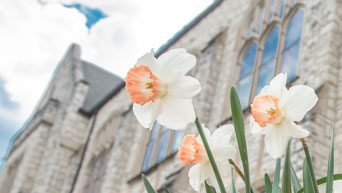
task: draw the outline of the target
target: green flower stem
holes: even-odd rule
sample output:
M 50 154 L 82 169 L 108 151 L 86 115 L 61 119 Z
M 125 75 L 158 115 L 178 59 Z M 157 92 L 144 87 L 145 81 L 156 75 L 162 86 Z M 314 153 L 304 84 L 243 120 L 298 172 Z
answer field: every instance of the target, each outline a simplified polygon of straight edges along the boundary
M 220 190 L 221 193 L 226 193 L 226 191 L 221 177 L 217 166 L 212 153 L 209 146 L 208 142 L 206 138 L 201 124 L 198 118 L 196 117 L 195 123 L 198 130 L 200 136 L 202 140 L 203 144 L 208 156 L 210 162 L 214 172 L 216 178 L 219 186 Z
M 310 172 L 314 187 L 315 193 L 319 193 L 318 188 L 318 187 L 315 175 L 313 168 L 311 156 L 309 151 L 307 143 L 305 139 L 306 138 L 302 138 L 298 139 L 300 140 L 303 146 L 307 160 L 307 162 Z

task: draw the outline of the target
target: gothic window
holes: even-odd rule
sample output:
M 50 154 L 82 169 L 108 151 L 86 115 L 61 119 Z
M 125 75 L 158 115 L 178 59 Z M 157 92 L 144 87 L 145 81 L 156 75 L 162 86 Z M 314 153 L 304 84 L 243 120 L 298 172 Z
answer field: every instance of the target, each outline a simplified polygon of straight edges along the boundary
M 174 131 L 162 126 L 156 121 L 153 126 L 147 146 L 141 170 L 146 171 L 153 166 L 161 162 L 170 155 L 175 153 L 179 150 L 178 149 L 181 144 L 183 135 L 183 130 L 178 130 Z
M 84 185 L 83 193 L 95 193 L 100 192 L 101 185 L 102 183 L 106 168 L 106 165 L 108 161 L 109 154 L 109 150 L 108 149 L 106 150 L 101 152 L 98 156 L 94 157 L 90 163 L 89 171 L 88 174 L 85 186 Z
M 294 15 L 291 19 L 287 27 L 285 41 L 285 45 L 283 50 L 282 59 L 280 70 L 280 71 L 288 74 L 288 80 L 293 80 L 296 76 L 297 66 L 299 55 L 300 42 L 301 38 L 303 21 L 304 17 L 304 11 L 303 9 L 299 9 Z
M 245 41 L 239 53 L 240 76 L 237 82 L 237 88 L 241 103 L 242 108 L 247 109 L 253 97 L 259 93 L 264 86 L 268 84 L 273 77 L 280 72 L 287 73 L 289 82 L 297 77 L 297 66 L 299 57 L 300 45 L 304 15 L 304 11 L 301 7 L 303 1 L 297 0 L 262 0 L 258 3 L 253 15 L 257 15 L 257 19 L 248 18 L 248 24 L 245 29 L 248 32 L 244 36 L 243 40 Z

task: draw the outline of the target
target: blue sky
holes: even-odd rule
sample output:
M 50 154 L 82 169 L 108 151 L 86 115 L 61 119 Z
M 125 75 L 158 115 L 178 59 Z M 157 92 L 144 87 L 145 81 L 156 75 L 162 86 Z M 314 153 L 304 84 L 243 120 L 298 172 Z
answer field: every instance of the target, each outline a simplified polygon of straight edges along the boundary
M 95 8 L 91 8 L 86 6 L 79 3 L 76 3 L 72 4 L 65 4 L 64 6 L 68 8 L 74 8 L 76 9 L 85 16 L 87 20 L 85 25 L 90 29 L 93 25 L 97 23 L 98 21 L 107 17 L 107 15 L 99 9 Z
M 164 1 L 156 0 L 143 1 L 139 0 L 100 0 L 96 1 L 92 0 L 4 0 L 0 5 L 0 21 L 1 25 L 0 36 L 0 50 L 2 62 L 0 66 L 0 158 L 4 158 L 10 140 L 29 117 L 40 98 L 56 66 L 71 43 L 78 43 L 82 50 L 82 59 L 92 62 L 120 76 L 124 77 L 129 68 L 134 64 L 139 57 L 152 49 L 156 50 L 192 19 L 213 2 L 213 0 L 168 0 Z
M 5 85 L 5 81 L 0 77 L 0 105 L 1 109 L 0 114 L 0 132 L 1 130 L 0 139 L 0 154 L 2 158 L 5 154 L 6 154 L 8 146 L 9 139 L 14 135 L 15 131 L 16 130 L 12 128 L 19 128 L 21 124 L 12 117 L 8 117 L 8 114 L 4 113 L 6 112 L 12 112 L 14 113 L 19 110 L 19 104 L 11 100 L 9 95 L 4 86 Z M 2 161 L 0 164 L 0 169 L 2 165 Z

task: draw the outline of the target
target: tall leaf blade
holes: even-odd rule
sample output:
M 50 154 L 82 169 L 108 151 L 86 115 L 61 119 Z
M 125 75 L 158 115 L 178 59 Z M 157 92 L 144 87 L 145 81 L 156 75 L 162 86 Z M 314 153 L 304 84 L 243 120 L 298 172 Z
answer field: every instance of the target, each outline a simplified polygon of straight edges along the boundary
M 232 193 L 237 193 L 234 182 L 233 175 L 233 168 L 231 168 L 231 177 L 232 189 Z
M 165 193 L 169 193 L 168 189 L 166 188 L 168 187 L 163 186 L 163 188 L 161 189 L 163 189 Z
M 319 193 L 318 188 L 318 187 L 314 171 L 311 157 L 310 152 L 306 143 L 306 140 L 303 138 L 300 139 L 304 147 L 304 150 L 306 157 L 308 169 L 310 170 L 309 174 L 310 173 L 313 184 L 314 190 L 312 193 Z
M 205 182 L 205 185 L 206 193 L 216 193 L 216 192 L 215 188 L 207 184 L 206 180 Z
M 272 187 L 272 193 L 280 193 L 279 190 L 280 173 L 281 165 L 281 158 L 277 158 L 275 173 Z
M 327 177 L 323 177 L 317 180 L 317 184 L 320 185 L 325 184 L 327 181 Z M 335 181 L 337 180 L 341 180 L 342 182 L 342 174 L 334 174 L 333 176 L 333 180 Z M 296 192 L 299 193 L 303 193 L 304 191 L 304 190 L 302 187 L 301 189 Z
M 249 172 L 249 167 L 247 149 L 247 145 L 245 136 L 245 132 L 243 116 L 239 99 L 238 95 L 235 88 L 231 86 L 230 95 L 231 109 L 232 113 L 232 117 L 234 125 L 236 137 L 240 154 L 241 159 L 244 171 L 246 189 L 246 193 L 251 193 L 250 177 Z
M 303 181 L 304 189 L 304 193 L 311 193 L 315 192 L 314 187 L 314 186 L 310 172 L 310 170 L 308 164 L 307 159 L 305 158 L 303 166 Z
M 334 165 L 334 128 L 332 128 L 332 133 L 331 140 L 330 151 L 328 165 L 327 178 L 326 189 L 326 193 L 332 193 L 333 191 L 333 183 Z
M 264 178 L 265 180 L 265 193 L 272 193 L 272 186 L 269 175 L 266 173 L 265 174 Z
M 142 174 L 142 179 L 144 183 L 145 187 L 145 189 L 146 189 L 148 193 L 155 193 L 154 189 L 153 188 L 149 182 L 144 174 Z
M 292 193 L 291 188 L 291 164 L 290 160 L 291 144 L 291 138 L 288 142 L 287 148 L 286 151 L 285 160 L 283 168 L 282 185 L 282 193 Z
M 293 189 L 293 190 L 295 193 L 297 192 L 302 188 L 298 178 L 296 172 L 293 167 L 291 163 L 291 182 Z

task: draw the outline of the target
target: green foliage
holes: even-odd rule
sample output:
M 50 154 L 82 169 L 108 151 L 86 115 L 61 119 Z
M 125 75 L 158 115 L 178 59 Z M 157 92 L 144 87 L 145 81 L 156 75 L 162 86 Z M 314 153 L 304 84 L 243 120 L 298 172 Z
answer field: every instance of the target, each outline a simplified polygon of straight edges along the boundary
M 201 124 L 198 118 L 196 117 L 195 123 L 198 130 L 200 136 L 202 140 L 204 147 L 206 151 L 211 165 L 215 175 L 217 181 L 220 189 L 221 193 L 226 193 L 226 191 L 221 177 L 215 161 L 209 145 L 206 138 Z
M 311 156 L 309 150 L 307 146 L 306 147 L 305 145 L 304 150 L 306 157 L 306 161 L 309 172 L 308 172 L 311 176 L 312 181 L 313 183 L 313 187 L 314 191 L 310 193 L 319 193 L 315 175 L 313 167 L 312 162 Z
M 238 145 L 239 150 L 242 163 L 244 171 L 246 189 L 246 193 L 251 193 L 250 177 L 249 172 L 249 167 L 247 149 L 247 145 L 245 137 L 245 132 L 243 116 L 239 99 L 238 95 L 235 88 L 231 87 L 230 95 L 231 109 L 232 113 L 232 117 L 234 125 L 236 138 Z
M 232 193 L 238 193 L 236 190 L 233 177 L 233 168 L 231 168 L 231 177 L 232 189 Z
M 168 187 L 163 186 L 162 189 L 163 189 L 165 193 L 169 193 L 168 189 L 166 188 Z
M 304 189 L 304 193 L 311 193 L 315 192 L 314 188 L 314 184 L 312 179 L 312 175 L 311 175 L 307 160 L 307 158 L 305 158 L 303 166 L 303 179 Z
M 291 163 L 290 167 L 291 165 L 291 181 L 292 187 L 294 192 L 297 192 L 302 188 L 298 178 L 296 172 L 293 167 Z
M 272 186 L 269 175 L 266 173 L 264 177 L 265 181 L 265 192 L 268 193 L 272 193 Z
M 334 165 L 334 128 L 332 128 L 332 133 L 331 140 L 330 151 L 328 165 L 327 178 L 326 189 L 326 193 L 332 193 L 333 191 L 333 183 Z
M 148 193 L 155 193 L 155 191 L 149 182 L 144 174 L 140 175 L 142 176 L 142 179 L 144 183 L 145 187 L 145 189 L 146 189 Z
M 206 180 L 205 182 L 205 185 L 206 193 L 216 193 L 216 192 L 215 188 L 207 184 Z
M 292 193 L 291 188 L 291 164 L 290 160 L 291 144 L 291 138 L 288 143 L 286 152 L 284 165 L 283 169 L 282 182 L 282 193 Z
M 272 193 L 280 193 L 279 190 L 280 173 L 281 165 L 281 158 L 277 158 L 275 173 L 273 181 L 272 189 Z
M 317 180 L 317 184 L 320 185 L 325 184 L 327 181 L 327 177 L 323 177 Z M 342 174 L 335 174 L 333 175 L 333 179 L 334 181 L 338 180 L 342 180 Z M 301 189 L 296 192 L 298 193 L 302 193 L 304 192 L 304 188 L 301 188 Z

